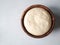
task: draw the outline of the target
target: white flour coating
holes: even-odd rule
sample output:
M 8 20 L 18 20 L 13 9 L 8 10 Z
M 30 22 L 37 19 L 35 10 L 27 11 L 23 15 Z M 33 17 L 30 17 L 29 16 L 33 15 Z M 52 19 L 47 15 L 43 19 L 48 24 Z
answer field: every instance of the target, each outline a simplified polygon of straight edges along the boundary
M 24 19 L 24 23 L 25 27 L 29 33 L 33 34 L 34 35 L 38 35 L 36 36 L 40 35 L 43 35 L 44 34 L 50 29 L 51 25 L 51 19 L 50 15 L 45 9 L 41 8 L 33 8 L 29 10 L 26 14 Z

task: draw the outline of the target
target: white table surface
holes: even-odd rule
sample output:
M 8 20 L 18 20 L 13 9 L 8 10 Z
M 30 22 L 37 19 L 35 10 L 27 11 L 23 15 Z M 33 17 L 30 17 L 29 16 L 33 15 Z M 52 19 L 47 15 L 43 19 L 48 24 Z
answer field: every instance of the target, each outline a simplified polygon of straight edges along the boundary
M 0 45 L 60 45 L 60 0 L 0 0 Z M 24 10 L 31 5 L 33 5 L 34 4 L 41 4 L 45 5 L 51 9 L 54 13 L 55 14 L 56 22 L 55 20 L 56 24 L 55 27 L 52 33 L 46 37 L 37 39 L 33 38 L 29 36 L 22 30 L 21 30 L 20 26 L 21 28 L 20 23 L 20 17 Z

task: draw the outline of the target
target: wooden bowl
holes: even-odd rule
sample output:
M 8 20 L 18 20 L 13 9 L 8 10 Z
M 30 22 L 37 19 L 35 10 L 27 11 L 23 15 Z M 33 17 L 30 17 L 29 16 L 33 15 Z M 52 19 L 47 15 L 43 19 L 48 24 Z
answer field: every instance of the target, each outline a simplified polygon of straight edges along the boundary
M 32 5 L 26 9 L 23 13 L 21 20 L 21 24 L 23 29 L 25 33 L 32 37 L 37 38 L 42 38 L 46 36 L 52 32 L 54 25 L 54 15 L 52 11 L 47 7 L 43 5 L 37 4 L 36 5 Z M 45 34 L 37 36 L 38 35 L 34 35 L 28 32 L 24 24 L 24 18 L 26 14 L 30 9 L 35 8 L 36 8 L 36 7 L 45 9 L 50 15 L 51 17 L 51 27 L 50 28 Z

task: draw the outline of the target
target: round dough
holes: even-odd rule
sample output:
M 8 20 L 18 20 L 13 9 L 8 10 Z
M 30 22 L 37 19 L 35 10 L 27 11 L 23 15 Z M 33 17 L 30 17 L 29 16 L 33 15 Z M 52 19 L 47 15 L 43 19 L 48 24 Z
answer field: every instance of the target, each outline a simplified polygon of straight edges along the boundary
M 29 10 L 26 14 L 24 18 L 24 25 L 28 32 L 34 35 L 36 35 L 36 36 L 45 34 L 50 28 L 51 26 L 51 19 L 50 15 L 45 9 L 41 8 L 33 8 Z

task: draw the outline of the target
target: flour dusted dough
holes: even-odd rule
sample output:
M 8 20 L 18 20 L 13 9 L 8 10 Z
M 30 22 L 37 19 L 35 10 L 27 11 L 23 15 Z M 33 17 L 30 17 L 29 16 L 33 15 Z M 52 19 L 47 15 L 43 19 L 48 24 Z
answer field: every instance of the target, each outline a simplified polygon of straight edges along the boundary
M 36 35 L 36 36 L 45 34 L 50 28 L 51 26 L 51 19 L 50 15 L 45 9 L 41 8 L 33 8 L 29 10 L 26 14 L 24 18 L 24 25 L 28 32 L 34 35 Z

